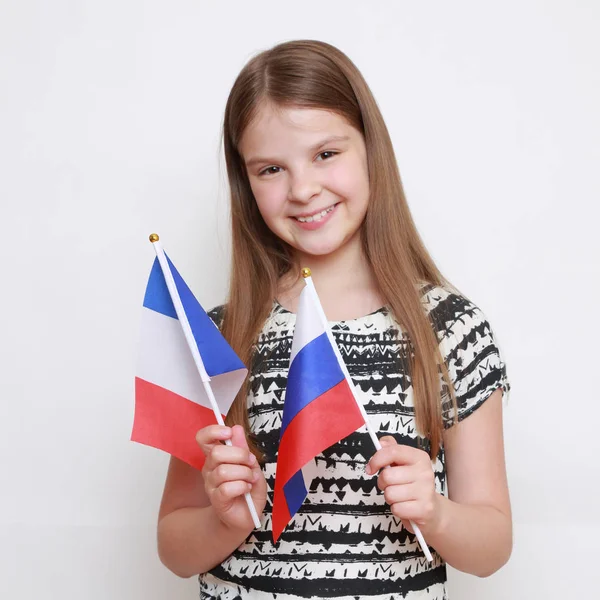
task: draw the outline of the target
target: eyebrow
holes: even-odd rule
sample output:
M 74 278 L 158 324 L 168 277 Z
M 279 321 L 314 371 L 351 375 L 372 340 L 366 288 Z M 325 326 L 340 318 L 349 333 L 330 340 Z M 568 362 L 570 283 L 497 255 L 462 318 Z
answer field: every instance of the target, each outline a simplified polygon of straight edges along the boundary
M 348 136 L 330 136 L 314 145 L 309 148 L 309 152 L 315 152 L 324 147 L 332 143 L 348 141 L 351 138 Z M 256 164 L 263 163 L 267 163 L 274 162 L 272 159 L 260 157 L 254 157 L 247 162 L 246 163 L 246 167 L 249 168 Z

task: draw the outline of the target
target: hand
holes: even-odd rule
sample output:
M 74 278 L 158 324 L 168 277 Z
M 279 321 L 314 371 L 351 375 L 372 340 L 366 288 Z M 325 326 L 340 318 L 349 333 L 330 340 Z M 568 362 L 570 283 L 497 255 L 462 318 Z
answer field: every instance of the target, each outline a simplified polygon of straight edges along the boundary
M 383 491 L 386 502 L 390 505 L 392 514 L 402 520 L 402 524 L 412 533 L 414 533 L 409 521 L 413 521 L 421 530 L 427 540 L 427 533 L 434 533 L 441 523 L 441 507 L 440 496 L 435 490 L 435 479 L 429 455 L 424 451 L 405 445 L 399 445 L 392 436 L 381 437 L 382 449 L 376 452 L 366 466 L 367 475 L 379 471 L 377 486 Z
M 206 456 L 205 464 L 202 470 L 206 493 L 219 518 L 226 526 L 239 529 L 247 529 L 249 533 L 255 527 L 243 494 L 250 492 L 259 516 L 266 505 L 266 481 L 256 457 L 249 451 L 243 428 L 237 424 L 232 428 L 214 425 L 202 429 L 196 434 L 196 440 Z M 220 443 L 228 439 L 232 440 L 232 447 Z

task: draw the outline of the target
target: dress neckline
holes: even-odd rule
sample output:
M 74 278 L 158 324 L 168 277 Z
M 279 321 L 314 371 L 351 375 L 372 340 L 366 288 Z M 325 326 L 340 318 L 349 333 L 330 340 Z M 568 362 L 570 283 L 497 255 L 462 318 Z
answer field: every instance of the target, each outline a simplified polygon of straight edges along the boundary
M 380 314 L 388 314 L 388 310 L 386 306 L 383 306 L 365 315 L 360 316 L 352 319 L 340 320 L 328 320 L 329 325 L 336 324 L 341 324 L 354 323 L 374 316 Z M 274 307 L 277 311 L 278 314 L 284 314 L 288 316 L 297 317 L 296 313 L 292 312 L 281 305 L 279 301 L 275 297 L 274 302 Z

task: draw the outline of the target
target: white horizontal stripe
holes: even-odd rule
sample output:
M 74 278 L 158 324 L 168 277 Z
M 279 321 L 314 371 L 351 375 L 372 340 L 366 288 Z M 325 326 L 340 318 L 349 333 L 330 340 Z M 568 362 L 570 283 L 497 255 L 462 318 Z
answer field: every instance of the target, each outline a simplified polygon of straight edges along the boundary
M 290 364 L 298 352 L 305 346 L 313 340 L 323 334 L 325 330 L 318 311 L 306 286 L 305 286 L 300 295 L 298 303 L 296 321 L 290 359 Z
M 211 410 L 211 405 L 205 393 L 201 379 L 188 346 L 179 321 L 144 307 L 142 312 L 137 371 L 137 376 L 149 382 L 162 387 Z M 226 414 L 246 375 L 247 370 L 243 369 L 214 377 L 209 381 L 222 414 Z
M 263 561 L 259 558 L 246 559 L 234 554 L 227 561 L 227 569 L 236 574 L 244 570 L 256 569 L 256 574 L 262 576 L 274 576 L 282 571 L 287 575 L 286 579 L 302 579 L 308 581 L 323 578 L 332 578 L 327 572 L 333 572 L 338 578 L 351 579 L 362 578 L 358 572 L 367 572 L 367 580 L 391 578 L 410 581 L 415 575 L 425 572 L 430 569 L 424 556 L 404 557 L 400 560 L 389 561 L 367 560 L 361 560 L 361 555 L 348 552 L 348 544 L 337 547 L 327 547 L 327 552 L 323 551 L 323 546 L 319 544 L 307 549 L 303 544 L 301 550 L 308 550 L 312 556 L 307 560 L 302 560 L 302 554 L 296 554 L 291 570 L 289 562 L 278 561 L 276 556 L 265 555 Z M 327 554 L 348 554 L 348 562 L 343 563 L 327 560 Z M 436 553 L 434 568 L 442 565 L 442 559 Z M 406 552 L 418 552 L 418 545 L 414 543 Z M 373 547 L 365 547 L 365 555 L 373 551 Z M 321 555 L 320 560 L 314 560 L 315 553 Z M 293 550 L 300 549 L 297 542 Z M 391 597 L 388 592 L 386 600 Z M 280 547 L 279 552 L 285 552 Z M 397 554 L 402 557 L 402 552 Z M 379 571 L 379 577 L 375 574 Z M 281 598 L 277 593 L 277 599 Z
M 310 490 L 311 483 L 314 478 L 317 474 L 317 467 L 314 459 L 311 460 L 303 466 L 301 470 L 303 479 L 304 481 L 306 490 Z

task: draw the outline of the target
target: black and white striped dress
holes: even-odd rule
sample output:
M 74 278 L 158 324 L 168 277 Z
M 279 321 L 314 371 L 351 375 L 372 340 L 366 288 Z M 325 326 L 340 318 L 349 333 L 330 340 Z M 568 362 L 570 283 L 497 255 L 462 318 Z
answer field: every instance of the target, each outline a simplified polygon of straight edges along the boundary
M 447 598 L 445 563 L 434 551 L 434 563 L 427 562 L 416 540 L 392 514 L 376 484 L 376 477 L 365 475 L 364 466 L 375 450 L 365 428 L 360 429 L 317 457 L 314 467 L 316 473 L 307 498 L 275 546 L 272 541 L 271 514 L 279 435 L 295 316 L 276 302 L 258 340 L 256 355 L 251 372 L 248 405 L 251 427 L 266 460 L 263 468 L 269 492 L 260 530 L 256 531 L 220 565 L 200 577 L 200 599 L 289 600 L 300 598 L 443 600 Z M 362 393 L 367 414 L 379 437 L 392 434 L 400 443 L 417 445 L 410 376 L 400 368 L 399 356 L 408 349 L 406 338 L 385 308 L 355 320 L 331 322 L 331 328 L 353 381 Z M 505 368 L 489 324 L 481 311 L 462 295 L 445 288 L 426 286 L 423 290 L 423 302 L 437 328 L 440 347 L 456 389 L 460 419 L 467 417 L 499 387 L 510 390 Z M 444 453 L 442 448 L 434 464 L 437 491 L 445 494 L 446 486 Z M 453 416 L 448 405 L 442 408 L 446 419 Z M 217 309 L 210 314 L 218 322 L 220 315 Z

